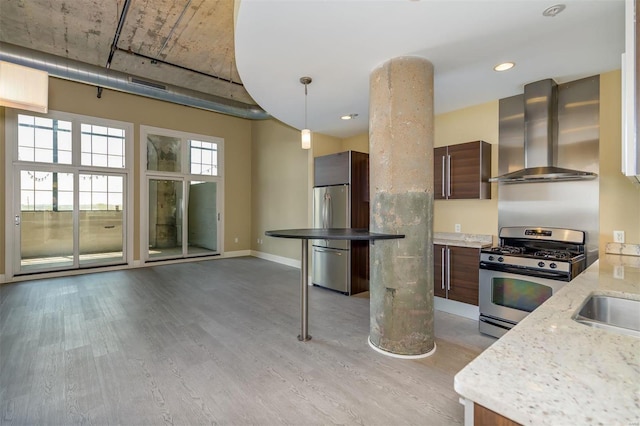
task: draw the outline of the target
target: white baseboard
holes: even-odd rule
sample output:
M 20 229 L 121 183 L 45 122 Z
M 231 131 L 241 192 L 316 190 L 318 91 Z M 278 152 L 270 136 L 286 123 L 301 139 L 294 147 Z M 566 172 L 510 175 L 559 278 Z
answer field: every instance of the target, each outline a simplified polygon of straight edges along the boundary
M 478 321 L 479 317 L 479 306 L 472 305 L 438 297 L 434 297 L 434 308 L 438 310 L 460 316 L 477 321 Z
M 250 250 L 238 250 L 236 251 L 224 252 L 221 257 L 224 258 L 242 257 L 247 256 L 252 256 L 252 251 Z
M 252 250 L 251 253 L 252 256 L 271 261 L 289 266 L 300 269 L 301 267 L 301 261 L 299 260 L 284 257 L 262 252 Z

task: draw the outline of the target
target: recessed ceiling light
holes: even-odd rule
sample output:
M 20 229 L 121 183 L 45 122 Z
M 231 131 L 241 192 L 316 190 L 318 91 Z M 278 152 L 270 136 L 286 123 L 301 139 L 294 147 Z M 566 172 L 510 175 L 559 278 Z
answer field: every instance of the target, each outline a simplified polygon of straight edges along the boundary
M 510 69 L 514 67 L 516 63 L 512 62 L 505 62 L 494 66 L 494 70 L 497 71 L 505 71 Z
M 355 114 L 350 114 L 341 116 L 340 118 L 343 120 L 350 120 L 355 118 L 359 115 L 354 113 Z
M 562 4 L 558 4 L 551 6 L 544 10 L 542 14 L 546 17 L 554 17 L 561 12 L 566 8 L 566 5 Z

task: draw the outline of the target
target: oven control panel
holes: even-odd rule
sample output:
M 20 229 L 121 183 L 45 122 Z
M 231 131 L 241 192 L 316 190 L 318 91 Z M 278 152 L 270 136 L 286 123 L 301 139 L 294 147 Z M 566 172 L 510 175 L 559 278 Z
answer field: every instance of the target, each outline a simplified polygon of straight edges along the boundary
M 569 262 L 554 261 L 542 260 L 530 257 L 499 255 L 481 252 L 480 257 L 480 266 L 482 267 L 483 262 L 487 264 L 501 265 L 514 267 L 535 269 L 544 270 L 552 270 L 556 272 L 571 272 L 571 266 Z

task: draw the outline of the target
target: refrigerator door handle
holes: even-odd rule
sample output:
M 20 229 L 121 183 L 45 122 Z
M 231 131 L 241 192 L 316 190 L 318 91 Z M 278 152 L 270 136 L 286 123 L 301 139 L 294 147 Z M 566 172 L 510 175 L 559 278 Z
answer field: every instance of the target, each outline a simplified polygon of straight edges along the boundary
M 344 254 L 341 252 L 339 252 L 335 250 L 327 249 L 314 248 L 316 252 L 329 253 L 339 256 L 341 256 Z
M 326 191 L 323 197 L 322 210 L 322 228 L 327 228 L 328 214 L 328 201 L 329 195 Z
M 326 228 L 332 228 L 333 226 L 333 217 L 332 213 L 333 209 L 332 203 L 332 199 L 331 195 L 327 193 L 326 195 L 327 215 L 327 224 Z

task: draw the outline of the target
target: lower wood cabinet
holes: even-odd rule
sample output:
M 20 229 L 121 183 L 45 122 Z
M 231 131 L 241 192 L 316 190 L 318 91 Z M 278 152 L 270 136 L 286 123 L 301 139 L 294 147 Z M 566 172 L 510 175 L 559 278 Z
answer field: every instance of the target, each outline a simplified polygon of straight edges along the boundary
M 478 306 L 479 268 L 480 249 L 474 248 L 434 244 L 434 295 L 440 297 L 461 302 Z
M 520 426 L 520 424 L 513 421 L 501 415 L 478 404 L 474 404 L 474 426 Z

